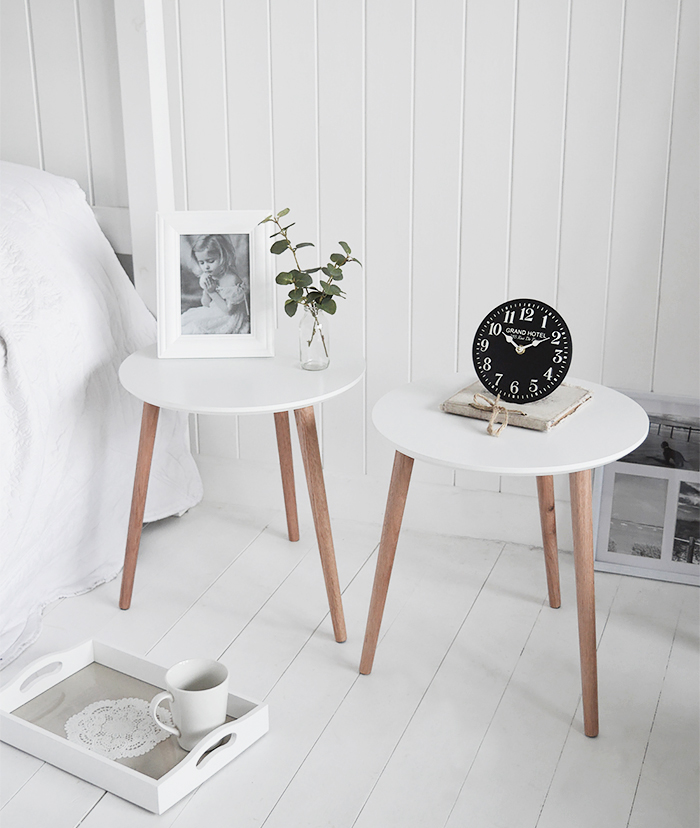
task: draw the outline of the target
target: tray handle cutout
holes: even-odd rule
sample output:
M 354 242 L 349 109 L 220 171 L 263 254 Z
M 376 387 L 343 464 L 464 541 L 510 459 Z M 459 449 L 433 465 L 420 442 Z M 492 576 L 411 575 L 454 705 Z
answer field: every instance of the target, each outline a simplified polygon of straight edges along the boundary
M 62 661 L 56 660 L 42 667 L 34 672 L 23 681 L 18 690 L 23 693 L 29 691 L 36 683 L 38 681 L 46 676 L 52 675 L 60 671 L 64 666 Z
M 230 733 L 222 738 L 214 745 L 204 751 L 196 763 L 197 768 L 208 763 L 215 751 L 217 751 L 228 745 L 234 743 L 237 737 L 237 733 Z

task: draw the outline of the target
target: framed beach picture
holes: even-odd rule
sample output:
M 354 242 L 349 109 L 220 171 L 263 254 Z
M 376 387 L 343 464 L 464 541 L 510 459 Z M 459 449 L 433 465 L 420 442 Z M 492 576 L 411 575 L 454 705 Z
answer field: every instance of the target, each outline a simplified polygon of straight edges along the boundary
M 596 488 L 599 504 L 596 538 L 595 569 L 700 586 L 700 401 L 629 393 L 647 411 L 650 421 L 649 436 L 639 447 L 621 460 L 604 467 L 597 475 Z
M 195 357 L 272 357 L 274 346 L 274 286 L 267 234 L 259 222 L 270 213 L 263 211 L 184 211 L 157 214 L 158 356 L 166 358 Z

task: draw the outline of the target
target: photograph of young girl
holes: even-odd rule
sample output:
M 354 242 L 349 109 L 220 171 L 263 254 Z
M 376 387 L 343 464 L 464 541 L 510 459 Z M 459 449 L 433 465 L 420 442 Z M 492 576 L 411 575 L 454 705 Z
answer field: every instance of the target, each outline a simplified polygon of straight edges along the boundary
M 251 330 L 250 297 L 249 236 L 244 234 L 210 234 L 206 235 L 180 235 L 181 333 L 185 335 L 200 335 L 204 334 L 231 335 L 249 334 Z

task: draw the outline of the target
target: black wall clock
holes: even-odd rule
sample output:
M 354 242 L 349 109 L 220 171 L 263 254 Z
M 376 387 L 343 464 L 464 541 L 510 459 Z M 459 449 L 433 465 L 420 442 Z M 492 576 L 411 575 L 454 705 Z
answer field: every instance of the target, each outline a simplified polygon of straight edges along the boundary
M 563 381 L 571 364 L 572 352 L 571 334 L 559 312 L 541 301 L 529 299 L 516 299 L 504 303 L 493 309 L 478 326 L 472 348 L 473 363 L 479 380 L 494 395 L 500 394 L 502 400 L 514 403 L 529 403 L 543 398 L 552 393 Z

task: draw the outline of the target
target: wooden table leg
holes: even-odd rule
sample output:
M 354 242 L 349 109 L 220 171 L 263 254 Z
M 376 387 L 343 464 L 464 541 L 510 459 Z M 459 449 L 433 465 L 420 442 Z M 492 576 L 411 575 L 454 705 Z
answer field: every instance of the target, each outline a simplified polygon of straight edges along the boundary
M 347 637 L 330 522 L 313 405 L 295 411 L 295 416 L 311 505 L 335 637 L 337 642 L 344 642 Z
M 144 402 L 143 408 L 141 426 L 131 507 L 119 604 L 121 609 L 128 609 L 130 606 L 143 522 L 143 518 L 155 438 L 160 408 Z
M 414 461 L 413 459 L 397 451 L 395 456 L 378 554 L 377 564 L 359 672 L 366 675 L 371 672 L 377 644 L 397 545 Z
M 289 541 L 299 541 L 299 532 L 297 508 L 289 418 L 287 411 L 274 412 L 275 425 L 281 473 L 287 524 Z
M 596 641 L 594 574 L 594 549 L 593 542 L 591 470 L 570 473 L 571 503 L 578 618 L 584 724 L 584 733 L 591 738 L 597 736 L 599 731 L 598 716 L 597 662 Z
M 555 609 L 561 607 L 558 555 L 555 508 L 554 487 L 553 476 L 540 476 L 536 478 L 542 536 L 543 542 L 546 572 L 550 606 Z

